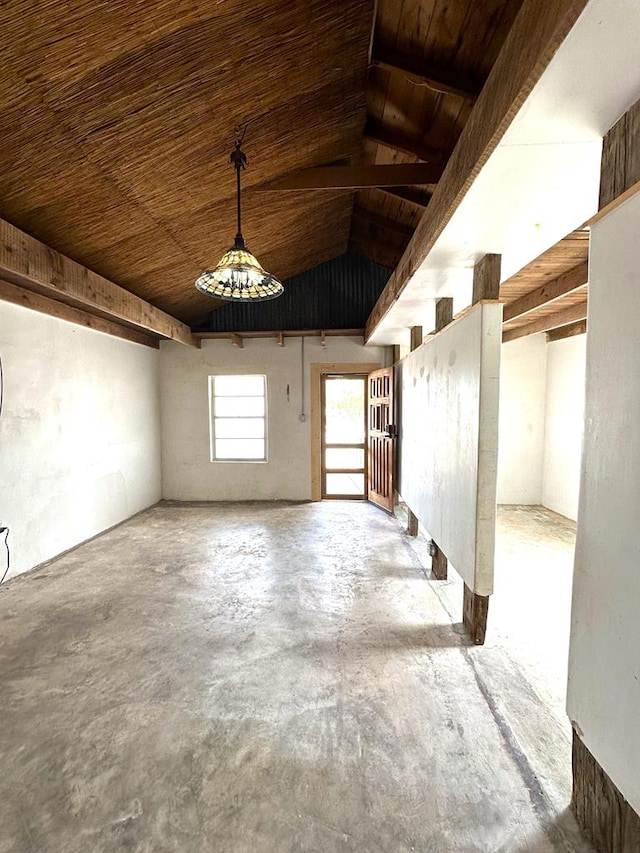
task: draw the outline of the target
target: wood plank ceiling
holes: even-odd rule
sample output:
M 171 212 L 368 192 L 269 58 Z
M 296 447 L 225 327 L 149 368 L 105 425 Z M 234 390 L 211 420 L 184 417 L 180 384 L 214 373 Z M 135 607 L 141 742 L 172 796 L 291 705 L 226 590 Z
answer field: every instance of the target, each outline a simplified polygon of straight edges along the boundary
M 430 187 L 300 192 L 257 192 L 257 188 L 300 169 L 332 163 L 433 163 L 441 170 L 449 156 L 523 0 L 379 0 L 374 22 L 374 0 L 288 0 L 233 0 L 204 5 L 192 0 L 116 0 L 107 4 L 85 0 L 21 2 L 1 4 L 0 85 L 0 217 L 185 322 L 195 322 L 212 308 L 212 301 L 196 292 L 192 283 L 201 270 L 216 263 L 234 235 L 234 174 L 227 161 L 235 125 L 248 121 L 243 226 L 248 243 L 266 268 L 284 279 L 352 249 L 385 266 L 395 266 L 428 200 Z

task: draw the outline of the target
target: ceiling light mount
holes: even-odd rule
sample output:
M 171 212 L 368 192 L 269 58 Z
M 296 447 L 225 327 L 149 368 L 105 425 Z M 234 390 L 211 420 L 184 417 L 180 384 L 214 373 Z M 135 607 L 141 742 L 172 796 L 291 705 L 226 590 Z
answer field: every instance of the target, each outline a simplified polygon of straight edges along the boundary
M 246 124 L 241 134 L 237 129 L 235 147 L 230 156 L 230 160 L 236 172 L 237 220 L 237 231 L 233 245 L 227 251 L 214 269 L 203 272 L 195 282 L 196 289 L 205 294 L 221 300 L 233 302 L 253 302 L 270 300 L 281 295 L 284 290 L 282 283 L 262 268 L 258 261 L 245 244 L 241 224 L 241 173 L 247 164 L 247 158 L 241 147 L 246 129 Z

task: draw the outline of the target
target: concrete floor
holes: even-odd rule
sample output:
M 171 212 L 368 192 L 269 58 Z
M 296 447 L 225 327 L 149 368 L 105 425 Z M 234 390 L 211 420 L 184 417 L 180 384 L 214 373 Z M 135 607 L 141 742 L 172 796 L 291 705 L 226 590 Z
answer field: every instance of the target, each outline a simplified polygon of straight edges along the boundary
M 450 600 L 455 585 L 431 582 L 397 520 L 364 503 L 327 503 L 297 505 L 220 505 L 154 508 L 45 567 L 0 588 L 0 852 L 103 853 L 114 851 L 205 853 L 330 853 L 344 851 L 399 853 L 587 851 L 568 812 L 567 767 L 557 748 L 563 737 L 549 723 L 549 711 L 516 658 L 498 644 L 467 647 Z

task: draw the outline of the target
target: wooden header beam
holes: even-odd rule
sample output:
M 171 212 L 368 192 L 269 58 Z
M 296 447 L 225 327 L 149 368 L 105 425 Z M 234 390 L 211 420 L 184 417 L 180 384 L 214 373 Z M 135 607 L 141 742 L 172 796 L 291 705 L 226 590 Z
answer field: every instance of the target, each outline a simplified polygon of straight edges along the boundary
M 442 165 L 427 163 L 414 164 L 369 165 L 349 166 L 327 166 L 315 167 L 298 171 L 270 183 L 255 187 L 257 192 L 342 189 L 361 189 L 371 187 L 425 185 L 437 183 L 443 171 Z
M 0 280 L 0 300 L 5 301 L 84 327 L 136 343 L 155 348 L 159 348 L 159 339 L 150 334 L 128 327 L 123 326 L 99 316 L 93 315 L 75 307 L 44 296 L 39 293 L 25 289 L 13 284 Z
M 219 332 L 209 332 L 205 331 L 192 333 L 195 338 L 201 340 L 214 339 L 226 339 L 241 347 L 243 339 L 258 339 L 273 338 L 279 346 L 284 346 L 284 340 L 288 337 L 321 337 L 321 342 L 327 337 L 363 337 L 364 329 L 328 329 L 322 330 L 316 329 L 313 330 L 254 331 L 236 332 L 231 331 Z
M 513 328 L 504 330 L 502 339 L 504 343 L 523 337 L 540 332 L 548 331 L 586 319 L 588 300 L 582 301 L 571 305 L 554 313 L 547 314 L 527 324 Z
M 516 319 L 564 296 L 588 284 L 588 262 L 585 261 L 562 275 L 548 281 L 544 284 L 510 303 L 504 305 L 503 319 L 505 323 Z
M 510 125 L 589 0 L 525 0 L 449 161 L 409 245 L 376 304 L 367 322 L 365 338 L 369 340 L 402 293 L 410 279 L 422 264 Z
M 126 290 L 54 250 L 5 221 L 0 219 L 0 276 L 10 283 L 98 316 L 123 323 L 149 334 L 177 341 L 190 346 L 199 346 L 188 326 Z

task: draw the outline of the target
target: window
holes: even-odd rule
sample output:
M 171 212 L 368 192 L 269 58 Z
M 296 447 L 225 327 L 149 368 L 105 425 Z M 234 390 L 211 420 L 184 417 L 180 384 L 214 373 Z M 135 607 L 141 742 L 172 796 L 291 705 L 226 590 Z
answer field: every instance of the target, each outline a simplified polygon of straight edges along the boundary
M 266 377 L 262 375 L 219 375 L 209 377 L 210 385 L 211 457 L 211 461 L 266 461 Z

